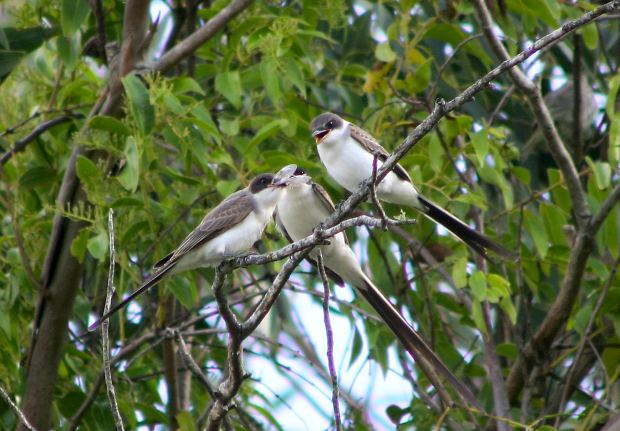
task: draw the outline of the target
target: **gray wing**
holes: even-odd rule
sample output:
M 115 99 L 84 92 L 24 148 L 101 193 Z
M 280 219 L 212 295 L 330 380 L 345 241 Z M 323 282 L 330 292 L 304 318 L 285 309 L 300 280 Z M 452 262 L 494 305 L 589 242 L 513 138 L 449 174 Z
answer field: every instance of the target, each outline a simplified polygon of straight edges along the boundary
M 390 155 L 385 148 L 384 149 L 374 137 L 364 130 L 353 124 L 349 124 L 351 136 L 370 153 L 377 156 L 380 161 L 384 162 Z M 399 163 L 393 168 L 393 172 L 400 178 L 405 181 L 412 182 L 408 173 Z
M 331 198 L 325 189 L 319 184 L 315 182 L 312 182 L 312 187 L 315 195 L 324 206 L 326 210 L 327 210 L 329 214 L 333 213 L 335 210 L 335 206 Z M 348 238 L 345 231 L 342 232 L 344 238 L 347 245 L 349 244 Z
M 234 193 L 228 197 L 207 214 L 202 221 L 183 241 L 176 250 L 171 253 L 155 264 L 154 268 L 158 269 L 166 265 L 174 262 L 187 253 L 199 247 L 216 236 L 223 231 L 242 222 L 250 213 L 253 209 L 253 196 L 245 189 Z

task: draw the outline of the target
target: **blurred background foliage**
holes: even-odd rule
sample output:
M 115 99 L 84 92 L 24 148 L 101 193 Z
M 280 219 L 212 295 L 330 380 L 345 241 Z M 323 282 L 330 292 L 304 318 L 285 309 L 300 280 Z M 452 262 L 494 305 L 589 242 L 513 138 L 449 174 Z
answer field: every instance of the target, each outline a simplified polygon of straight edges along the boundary
M 483 37 L 471 3 L 463 1 L 256 1 L 189 58 L 164 75 L 127 76 L 122 80 L 126 95 L 123 116 L 86 118 L 107 84 L 108 69 L 100 54 L 86 49 L 96 34 L 95 19 L 87 0 L 25 0 L 0 4 L 0 146 L 5 153 L 44 121 L 66 115 L 68 120 L 45 131 L 1 167 L 0 375 L 1 384 L 17 398 L 23 391 L 26 358 L 42 269 L 55 212 L 86 222 L 70 250 L 85 265 L 56 389 L 53 429 L 110 429 L 113 425 L 104 390 L 91 403 L 87 399 L 102 369 L 98 338 L 75 339 L 102 308 L 108 270 L 107 211 L 114 208 L 117 257 L 116 285 L 121 295 L 134 290 L 157 260 L 172 250 L 214 205 L 262 172 L 272 172 L 291 162 L 302 166 L 339 201 L 346 195 L 321 167 L 307 124 L 326 109 L 341 114 L 377 136 L 388 150 L 394 149 L 432 109 L 435 99 L 454 97 L 499 63 Z M 505 73 L 458 111 L 450 114 L 401 161 L 421 191 L 462 219 L 484 221 L 484 232 L 522 255 L 518 263 L 491 261 L 486 273 L 469 250 L 426 219 L 399 231 L 383 232 L 361 228 L 348 233 L 367 272 L 417 326 L 448 365 L 472 387 L 488 410 L 494 407 L 481 339 L 485 329 L 480 306 L 488 300 L 493 306 L 494 342 L 506 373 L 556 298 L 574 240 L 572 203 L 559 170 L 541 142 L 529 159 L 521 159 L 522 148 L 535 131 L 536 118 Z M 590 335 L 598 353 L 581 372 L 562 420 L 563 429 L 597 429 L 618 406 L 620 279 L 614 274 L 620 241 L 620 209 L 616 205 L 599 232 L 575 306 L 560 337 L 540 358 L 540 372 L 528 388 L 525 408 L 515 401 L 512 420 L 527 424 L 557 412 L 550 409 L 582 337 Z M 171 393 L 165 382 L 160 334 L 137 342 L 149 329 L 185 322 L 194 357 L 216 379 L 225 365 L 225 339 L 209 287 L 212 269 L 174 277 L 114 319 L 115 354 L 132 343 L 142 343 L 115 365 L 120 409 L 130 429 L 173 426 L 165 411 Z M 250 365 L 254 354 L 274 363 L 290 388 L 271 388 L 269 379 L 245 381 L 233 419 L 235 428 L 324 429 L 330 425 L 331 404 L 304 392 L 305 379 L 325 394 L 330 392 L 324 359 L 312 345 L 324 342 L 322 325 L 307 328 L 297 322 L 320 309 L 320 297 L 312 297 L 313 310 L 295 308 L 296 292 L 316 289 L 318 279 L 310 266 L 301 266 L 262 332 L 246 344 Z M 545 95 L 573 79 L 576 58 L 594 93 L 594 121 L 583 126 L 583 147 L 575 161 L 592 209 L 596 209 L 619 181 L 620 144 L 616 96 L 618 88 L 618 25 L 616 17 L 598 20 L 524 63 L 529 76 L 539 78 Z M 381 384 L 388 373 L 398 376 L 389 381 L 409 395 L 374 405 L 361 379 L 344 388 L 351 400 L 343 401 L 346 423 L 353 429 L 378 428 L 431 429 L 441 417 L 417 393 L 435 394 L 425 377 L 404 354 L 384 326 L 367 317 L 369 308 L 360 300 L 332 302 L 332 313 L 343 318 L 338 331 L 346 331 L 342 370 L 357 364 Z M 506 47 L 513 56 L 538 37 L 597 6 L 588 2 L 488 1 Z M 216 14 L 228 1 L 198 2 L 152 1 L 152 17 L 160 21 L 144 60 L 145 66 Z M 281 266 L 277 264 L 237 270 L 231 282 L 231 298 L 244 315 Z M 103 151 L 98 163 L 81 155 L 75 165 L 90 204 L 65 209 L 56 205 L 61 182 L 75 144 Z M 174 426 L 192 431 L 209 401 L 208 394 L 180 367 L 177 376 L 183 404 Z M 120 43 L 125 2 L 103 0 L 107 41 Z M 272 226 L 257 247 L 261 251 L 277 249 L 285 243 Z M 571 109 L 557 115 L 560 130 L 572 143 Z M 0 402 L 0 427 L 14 429 L 17 421 L 5 404 Z M 607 298 L 586 335 L 591 315 L 610 276 Z M 455 410 L 448 414 L 466 429 L 473 429 L 466 412 Z M 421 247 L 435 258 L 434 265 L 420 256 Z M 387 213 L 398 217 L 400 209 L 387 205 Z M 74 424 L 80 405 L 88 407 Z M 337 288 L 336 296 L 355 297 Z

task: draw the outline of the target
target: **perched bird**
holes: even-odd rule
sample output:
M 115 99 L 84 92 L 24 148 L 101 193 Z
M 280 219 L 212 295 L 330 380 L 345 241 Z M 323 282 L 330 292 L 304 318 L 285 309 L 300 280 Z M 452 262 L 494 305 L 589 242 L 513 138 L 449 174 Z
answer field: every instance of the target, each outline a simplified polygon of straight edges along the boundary
M 312 120 L 310 127 L 316 142 L 319 155 L 329 174 L 338 184 L 353 193 L 362 181 L 372 176 L 375 157 L 378 169 L 390 155 L 368 132 L 332 113 L 323 113 Z M 418 193 L 408 173 L 401 165 L 397 164 L 375 188 L 378 199 L 391 203 L 413 207 L 444 227 L 485 258 L 488 249 L 504 258 L 515 260 L 517 255 L 496 243 Z
M 254 179 L 249 186 L 230 195 L 206 215 L 202 221 L 183 241 L 178 248 L 155 264 L 153 275 L 134 292 L 115 306 L 89 327 L 90 331 L 96 329 L 101 323 L 136 297 L 151 287 L 159 283 L 164 277 L 184 271 L 201 267 L 214 266 L 226 259 L 231 258 L 248 251 L 260 237 L 271 218 L 278 200 L 286 184 L 271 174 L 261 174 Z
M 566 83 L 557 89 L 546 94 L 544 100 L 559 134 L 569 151 L 574 155 L 578 152 L 575 146 L 579 145 L 574 134 L 574 115 L 575 89 L 573 77 L 569 77 Z M 597 107 L 594 93 L 585 73 L 579 75 L 580 101 L 579 123 L 585 139 L 590 138 L 593 133 L 592 123 L 594 122 L 597 112 Z M 537 151 L 547 151 L 543 134 L 541 128 L 537 126 L 523 148 L 521 156 L 524 161 Z
M 327 245 L 318 245 L 310 252 L 309 259 L 314 265 L 320 249 L 326 272 L 336 283 L 342 285 L 346 282 L 353 286 L 369 303 L 391 330 L 414 359 L 420 357 L 432 366 L 438 374 L 447 379 L 465 402 L 479 408 L 480 404 L 470 390 L 460 381 L 431 349 L 391 303 L 363 272 L 353 252 L 349 246 L 344 232 L 329 238 Z M 286 180 L 286 187 L 277 204 L 274 216 L 278 230 L 291 242 L 305 238 L 335 210 L 334 205 L 326 191 L 302 170 L 295 165 L 290 165 L 283 168 L 276 176 Z

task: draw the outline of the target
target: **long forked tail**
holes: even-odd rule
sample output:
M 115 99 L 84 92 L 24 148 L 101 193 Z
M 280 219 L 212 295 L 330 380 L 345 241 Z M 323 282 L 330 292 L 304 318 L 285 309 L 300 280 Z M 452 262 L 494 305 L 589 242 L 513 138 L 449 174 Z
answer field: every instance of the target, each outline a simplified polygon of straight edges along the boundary
M 483 257 L 488 258 L 487 250 L 491 250 L 499 256 L 513 261 L 517 260 L 518 255 L 493 241 L 484 235 L 470 227 L 465 223 L 445 210 L 436 205 L 419 194 L 418 199 L 423 208 L 420 209 L 430 218 L 443 226 Z
M 402 316 L 394 306 L 370 280 L 366 280 L 363 286 L 357 286 L 358 290 L 364 297 L 397 337 L 405 348 L 413 358 L 420 357 L 431 365 L 436 372 L 450 383 L 464 402 L 482 411 L 485 411 L 478 400 L 467 386 L 458 379 Z
M 174 268 L 175 264 L 164 267 L 156 273 L 139 287 L 139 288 L 126 298 L 111 308 L 108 312 L 103 315 L 88 328 L 89 332 L 96 330 L 103 322 L 145 291 L 159 283 L 170 270 Z

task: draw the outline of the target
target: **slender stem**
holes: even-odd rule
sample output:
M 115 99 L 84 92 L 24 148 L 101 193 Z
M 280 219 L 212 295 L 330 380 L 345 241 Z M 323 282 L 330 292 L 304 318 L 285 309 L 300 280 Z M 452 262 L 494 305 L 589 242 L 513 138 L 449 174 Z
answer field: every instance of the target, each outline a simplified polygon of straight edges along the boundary
M 123 431 L 124 427 L 117 403 L 115 391 L 112 380 L 111 365 L 110 343 L 109 336 L 109 319 L 102 323 L 102 340 L 105 380 L 109 402 L 117 431 Z M 113 209 L 110 207 L 108 217 L 109 239 L 109 245 L 110 259 L 107 288 L 106 299 L 104 309 L 104 314 L 110 309 L 111 303 L 115 288 L 114 283 L 115 259 Z

